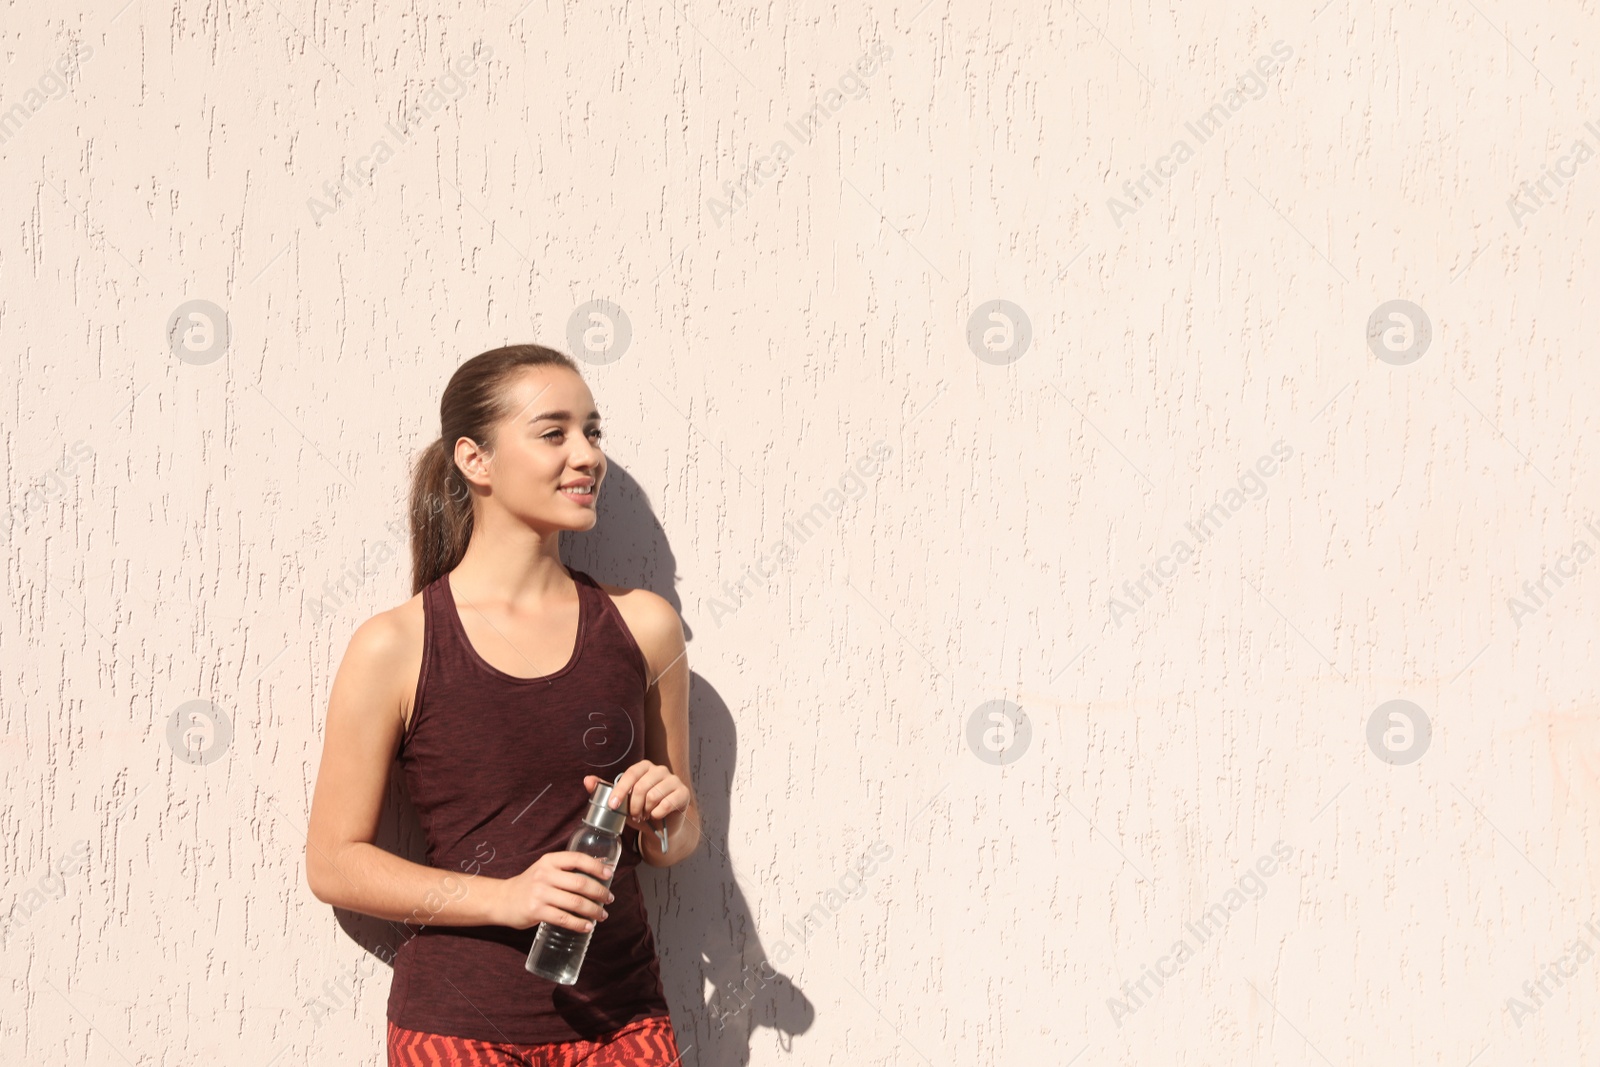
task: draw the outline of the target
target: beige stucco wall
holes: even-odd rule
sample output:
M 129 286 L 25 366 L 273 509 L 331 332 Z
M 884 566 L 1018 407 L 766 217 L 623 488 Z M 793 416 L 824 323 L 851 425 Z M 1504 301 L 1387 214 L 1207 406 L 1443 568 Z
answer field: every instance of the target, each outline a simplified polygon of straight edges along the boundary
M 1595 222 L 1600 183 L 1595 11 L 1556 3 L 1236 5 L 432 5 L 108 4 L 10 6 L 0 29 L 0 341 L 4 351 L 0 807 L 0 1037 L 8 1063 L 378 1063 L 388 972 L 303 882 L 303 837 L 330 683 L 353 628 L 409 594 L 400 501 L 411 456 L 436 430 L 439 392 L 461 359 L 512 340 L 586 354 L 616 476 L 597 531 L 568 544 L 569 563 L 673 598 L 691 631 L 695 772 L 709 837 L 697 858 L 644 874 L 680 1045 L 697 1064 L 1566 1063 L 1598 1047 L 1600 915 L 1591 845 L 1600 826 L 1600 714 L 1594 682 L 1600 483 L 1594 447 Z M 1403 753 L 1407 721 L 1374 712 L 1393 699 L 1422 709 L 1432 736 Z M 371 184 L 330 196 L 346 169 L 376 164 Z M 414 848 L 402 813 L 385 839 Z

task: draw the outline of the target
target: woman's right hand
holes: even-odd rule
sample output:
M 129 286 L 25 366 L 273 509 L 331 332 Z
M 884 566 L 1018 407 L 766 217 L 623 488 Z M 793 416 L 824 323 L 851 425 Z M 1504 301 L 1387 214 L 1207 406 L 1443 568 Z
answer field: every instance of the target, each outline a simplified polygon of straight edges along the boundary
M 608 915 L 603 906 L 615 898 L 607 886 L 611 873 L 600 858 L 573 851 L 558 851 L 545 854 L 520 874 L 500 882 L 494 923 L 517 929 L 526 929 L 547 922 L 579 933 L 588 932 Z

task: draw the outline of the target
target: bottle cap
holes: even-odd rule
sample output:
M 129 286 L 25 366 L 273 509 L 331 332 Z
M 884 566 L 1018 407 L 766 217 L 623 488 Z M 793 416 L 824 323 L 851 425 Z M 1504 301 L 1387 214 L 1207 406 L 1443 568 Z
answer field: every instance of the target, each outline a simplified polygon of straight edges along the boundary
M 627 812 L 621 808 L 614 810 L 607 806 L 613 794 L 614 783 L 602 781 L 596 787 L 590 799 L 590 805 L 584 819 L 585 823 L 601 831 L 619 835 L 626 825 Z

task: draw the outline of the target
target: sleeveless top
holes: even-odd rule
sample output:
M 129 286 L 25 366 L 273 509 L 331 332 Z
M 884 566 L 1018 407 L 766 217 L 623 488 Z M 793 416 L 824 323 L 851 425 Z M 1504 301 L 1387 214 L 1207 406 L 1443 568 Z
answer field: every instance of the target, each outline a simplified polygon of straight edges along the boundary
M 586 573 L 566 568 L 577 584 L 580 624 L 568 664 L 552 674 L 527 680 L 502 672 L 480 657 L 468 640 L 445 574 L 424 589 L 424 653 L 411 720 L 401 739 L 397 759 L 425 834 L 427 866 L 450 870 L 456 878 L 406 921 L 391 924 L 403 942 L 395 956 L 386 1018 L 402 1028 L 490 1041 L 538 1044 L 590 1040 L 640 1018 L 669 1015 L 636 868 L 642 861 L 635 830 L 625 828 L 605 919 L 597 922 L 577 983 L 566 987 L 529 973 L 524 966 L 538 927 L 426 926 L 430 910 L 472 892 L 478 875 L 504 879 L 520 874 L 547 852 L 564 850 L 589 807 L 584 775 L 610 780 L 644 756 L 643 708 L 648 682 L 646 659 L 609 595 Z

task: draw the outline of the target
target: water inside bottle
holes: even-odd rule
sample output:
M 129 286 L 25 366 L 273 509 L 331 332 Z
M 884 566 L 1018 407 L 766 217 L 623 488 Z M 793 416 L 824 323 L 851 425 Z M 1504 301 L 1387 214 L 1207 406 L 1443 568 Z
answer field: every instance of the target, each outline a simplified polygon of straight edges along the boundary
M 525 967 L 531 973 L 559 984 L 575 985 L 594 931 L 580 932 L 541 922 Z

